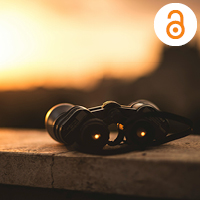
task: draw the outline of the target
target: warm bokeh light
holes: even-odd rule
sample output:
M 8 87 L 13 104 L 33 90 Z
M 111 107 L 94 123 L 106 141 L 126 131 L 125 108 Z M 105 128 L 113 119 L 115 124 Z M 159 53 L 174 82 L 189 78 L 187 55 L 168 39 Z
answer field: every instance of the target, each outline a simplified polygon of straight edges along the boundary
M 145 136 L 146 135 L 146 131 L 142 128 L 139 128 L 137 131 L 137 136 L 141 138 Z
M 146 135 L 146 133 L 145 132 L 141 132 L 141 135 L 142 137 Z
M 120 130 L 123 130 L 124 129 L 124 125 L 119 123 L 117 125 Z
M 92 138 L 95 140 L 99 139 L 101 136 L 101 134 L 95 134 L 91 136 L 93 137 Z
M 92 87 L 93 84 L 104 76 L 121 78 L 134 79 L 144 74 L 149 73 L 154 70 L 159 61 L 160 51 L 162 47 L 161 42 L 157 39 L 153 29 L 153 22 L 156 12 L 165 4 L 169 1 L 158 2 L 160 1 L 144 1 L 100 0 L 65 0 L 38 0 L 34 1 L 26 0 L 12 0 L 4 1 L 0 0 L 0 89 L 21 89 L 40 86 L 51 87 Z M 190 1 L 189 5 L 193 10 L 200 5 L 194 1 Z

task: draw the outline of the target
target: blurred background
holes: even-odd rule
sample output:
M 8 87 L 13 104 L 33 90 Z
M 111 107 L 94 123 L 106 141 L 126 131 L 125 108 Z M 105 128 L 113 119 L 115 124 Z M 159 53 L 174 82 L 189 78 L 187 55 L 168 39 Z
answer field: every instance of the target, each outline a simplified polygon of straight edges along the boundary
M 194 38 L 186 45 L 179 47 L 171 47 L 164 44 L 158 39 L 154 31 L 154 18 L 159 9 L 165 5 L 173 2 L 165 0 L 139 0 L 55 0 L 0 0 L 0 127 L 31 128 L 44 128 L 44 118 L 47 111 L 56 104 L 66 102 L 90 107 L 99 105 L 108 100 L 114 100 L 122 104 L 127 104 L 138 99 L 147 99 L 155 103 L 162 110 L 171 112 L 191 118 L 197 125 L 200 118 L 200 51 L 200 33 L 198 29 Z M 198 21 L 200 14 L 200 0 L 186 0 L 180 2 L 190 7 L 196 15 Z

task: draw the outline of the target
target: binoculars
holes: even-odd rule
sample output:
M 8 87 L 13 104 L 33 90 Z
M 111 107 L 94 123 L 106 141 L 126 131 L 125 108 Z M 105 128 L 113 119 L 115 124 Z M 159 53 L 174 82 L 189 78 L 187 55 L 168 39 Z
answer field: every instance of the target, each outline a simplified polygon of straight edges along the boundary
M 100 106 L 94 107 L 88 109 L 82 106 L 73 105 L 67 103 L 59 104 L 51 108 L 47 113 L 45 119 L 45 126 L 50 136 L 55 140 L 68 146 L 77 143 L 82 148 L 92 151 L 100 151 L 106 144 L 112 146 L 125 143 L 129 145 L 143 149 L 149 146 L 158 145 L 177 139 L 181 138 L 190 134 L 192 130 L 192 122 L 187 118 L 167 112 L 161 112 L 157 106 L 151 102 L 146 100 L 139 100 L 134 102 L 133 102 L 127 106 L 121 105 L 114 101 L 107 101 Z M 170 124 L 169 119 L 186 125 L 187 127 L 183 131 L 176 133 L 169 133 L 170 129 Z M 118 134 L 114 141 L 109 141 L 110 132 L 108 126 L 112 124 L 117 124 Z

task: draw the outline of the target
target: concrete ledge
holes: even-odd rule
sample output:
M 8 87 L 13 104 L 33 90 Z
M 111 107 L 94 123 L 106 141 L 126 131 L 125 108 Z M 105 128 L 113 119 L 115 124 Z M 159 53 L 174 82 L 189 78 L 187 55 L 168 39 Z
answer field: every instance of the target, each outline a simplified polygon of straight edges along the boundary
M 139 196 L 142 197 L 149 197 L 187 199 L 200 199 L 200 183 L 199 179 L 200 175 L 200 136 L 191 136 L 140 152 L 141 151 L 135 151 L 114 155 L 90 155 L 71 150 L 67 150 L 65 146 L 52 140 L 45 131 L 19 130 L 0 130 L 0 184 L 6 184 L 47 188 L 54 188 L 81 191 Z

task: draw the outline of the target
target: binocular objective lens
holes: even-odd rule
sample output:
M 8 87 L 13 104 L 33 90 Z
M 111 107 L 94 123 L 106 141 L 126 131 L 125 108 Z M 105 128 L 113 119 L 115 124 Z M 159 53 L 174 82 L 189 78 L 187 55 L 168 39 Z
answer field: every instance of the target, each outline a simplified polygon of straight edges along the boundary
M 135 144 L 141 146 L 146 146 L 150 144 L 153 141 L 155 133 L 155 130 L 151 122 L 144 120 L 140 120 L 129 124 L 126 128 L 125 131 L 125 135 L 128 143 L 131 144 Z

